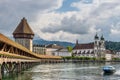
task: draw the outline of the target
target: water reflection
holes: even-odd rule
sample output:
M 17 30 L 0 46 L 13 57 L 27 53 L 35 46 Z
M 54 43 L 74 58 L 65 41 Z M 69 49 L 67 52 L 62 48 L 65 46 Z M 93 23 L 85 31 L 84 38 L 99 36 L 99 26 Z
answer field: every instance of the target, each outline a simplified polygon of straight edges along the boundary
M 68 63 L 66 64 L 62 64 L 52 65 L 54 66 L 50 65 L 48 66 L 42 65 L 38 67 L 38 70 L 35 69 L 37 68 L 33 68 L 33 70 L 31 72 L 35 73 L 33 74 L 37 73 L 37 74 L 33 76 L 33 80 L 40 80 L 38 79 L 45 80 L 84 80 L 82 79 L 86 80 L 84 79 L 88 80 L 88 78 L 90 79 L 91 77 L 91 80 L 93 80 L 93 78 L 96 80 L 98 77 L 98 80 L 100 75 L 101 77 L 101 70 L 100 68 L 102 64 L 99 64 L 99 65 L 95 63 L 89 63 L 91 64 L 87 63 L 81 63 L 83 64 L 75 63 L 71 64 L 73 63 Z M 43 69 L 42 66 L 45 66 Z M 41 74 L 38 76 L 36 75 Z
M 32 80 L 31 75 L 26 73 L 4 73 L 6 74 L 2 74 L 2 80 Z
M 43 64 L 33 67 L 31 70 L 25 71 L 21 74 L 7 74 L 3 75 L 3 80 L 120 80 L 120 67 L 119 63 L 108 63 L 111 65 L 115 67 L 116 68 L 116 72 L 113 74 L 107 75 L 103 74 L 102 67 L 106 64 L 104 63 L 62 63 L 60 64 Z

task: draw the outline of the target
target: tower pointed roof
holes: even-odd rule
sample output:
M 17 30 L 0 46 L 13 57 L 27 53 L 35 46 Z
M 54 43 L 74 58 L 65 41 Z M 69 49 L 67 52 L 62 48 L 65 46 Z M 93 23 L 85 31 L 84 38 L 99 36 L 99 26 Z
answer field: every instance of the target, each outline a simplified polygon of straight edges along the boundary
M 76 41 L 76 45 L 78 45 L 79 44 L 77 39 Z
M 97 39 L 99 39 L 98 34 L 97 36 L 97 32 L 94 38 Z
M 27 21 L 23 16 L 23 18 L 13 33 L 13 35 L 18 34 L 27 34 L 34 35 L 34 33 L 27 22 Z
M 101 40 L 104 40 L 103 34 L 101 37 Z

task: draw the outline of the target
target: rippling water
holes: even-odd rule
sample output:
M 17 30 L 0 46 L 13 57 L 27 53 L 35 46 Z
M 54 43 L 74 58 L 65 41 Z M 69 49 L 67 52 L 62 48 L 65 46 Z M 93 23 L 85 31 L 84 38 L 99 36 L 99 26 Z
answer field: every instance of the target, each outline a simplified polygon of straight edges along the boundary
M 21 74 L 12 74 L 8 75 L 8 74 L 3 75 L 3 80 L 120 80 L 120 64 L 118 63 L 109 63 L 109 65 L 111 65 L 115 67 L 116 68 L 116 72 L 114 74 L 110 75 L 103 75 L 102 67 L 107 64 L 99 63 L 62 63 L 58 64 L 41 64 L 37 66 L 36 66 L 31 69 L 27 71 L 25 71 Z

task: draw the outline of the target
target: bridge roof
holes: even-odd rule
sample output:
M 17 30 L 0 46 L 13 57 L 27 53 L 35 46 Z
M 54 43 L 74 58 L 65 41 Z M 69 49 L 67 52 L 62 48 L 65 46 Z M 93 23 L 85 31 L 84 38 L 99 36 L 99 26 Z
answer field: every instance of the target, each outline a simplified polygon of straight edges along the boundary
M 59 56 L 54 56 L 42 55 L 34 53 L 29 50 L 23 46 L 15 42 L 7 37 L 0 33 L 0 41 L 12 46 L 21 50 L 30 54 L 39 58 L 62 58 Z

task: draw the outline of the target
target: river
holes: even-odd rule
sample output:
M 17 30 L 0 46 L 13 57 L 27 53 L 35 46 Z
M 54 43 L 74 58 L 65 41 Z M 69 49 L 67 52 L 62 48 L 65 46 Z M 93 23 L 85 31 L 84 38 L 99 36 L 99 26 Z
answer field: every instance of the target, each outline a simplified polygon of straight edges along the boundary
M 120 63 L 105 63 L 107 64 L 103 63 L 59 63 L 55 64 L 42 64 L 35 66 L 32 68 L 20 74 L 16 74 L 12 73 L 8 74 L 7 73 L 1 76 L 4 78 L 1 80 L 120 80 Z M 116 68 L 116 72 L 114 74 L 110 75 L 104 75 L 102 69 L 102 67 L 105 65 L 111 65 L 115 67 Z

